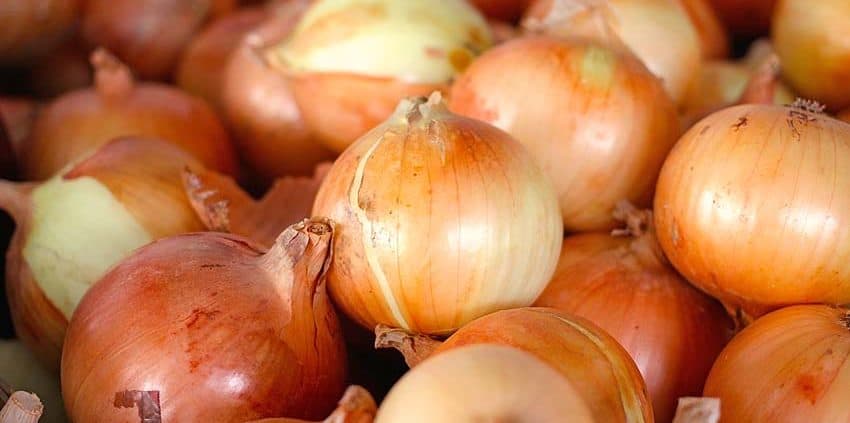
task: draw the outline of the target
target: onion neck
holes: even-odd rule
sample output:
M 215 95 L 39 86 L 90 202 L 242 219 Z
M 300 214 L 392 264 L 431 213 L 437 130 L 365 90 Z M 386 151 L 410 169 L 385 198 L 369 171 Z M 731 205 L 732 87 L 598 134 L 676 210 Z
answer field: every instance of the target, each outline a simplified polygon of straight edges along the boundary
M 536 2 L 521 24 L 526 31 L 564 37 L 584 37 L 620 52 L 631 52 L 631 50 L 622 39 L 616 30 L 617 26 L 617 19 L 606 0 L 551 0 Z
M 375 329 L 375 348 L 394 348 L 400 352 L 404 357 L 406 362 L 411 369 L 432 355 L 442 344 L 442 342 L 430 337 L 423 335 L 410 333 L 402 329 L 393 328 L 383 325 L 378 325 Z
M 99 48 L 92 53 L 90 60 L 95 72 L 94 81 L 95 90 L 104 99 L 110 101 L 116 101 L 128 97 L 133 90 L 135 85 L 134 79 L 131 70 L 116 57 L 103 48 Z
M 12 394 L 0 412 L 0 423 L 37 423 L 43 412 L 43 406 L 39 398 L 34 394 L 21 391 L 17 391 Z
M 323 217 L 304 220 L 289 227 L 279 236 L 268 252 L 260 257 L 261 267 L 270 272 L 274 280 L 278 282 L 281 295 L 289 297 L 288 301 L 291 306 L 302 305 L 312 308 L 314 298 L 319 294 L 324 292 L 325 284 L 323 283 L 332 258 L 332 249 L 333 227 L 331 222 Z M 297 309 L 292 313 L 300 313 Z
M 629 249 L 645 267 L 657 269 L 669 269 L 670 265 L 658 241 L 653 224 L 653 215 L 651 210 L 640 210 L 627 201 L 621 201 L 616 207 L 614 213 L 615 219 L 625 223 L 627 228 L 612 230 L 612 236 L 627 236 L 633 238 L 629 244 Z
M 780 72 L 780 64 L 777 55 L 772 53 L 763 59 L 748 83 L 744 91 L 738 101 L 738 104 L 757 104 L 768 105 L 773 104 L 779 84 Z

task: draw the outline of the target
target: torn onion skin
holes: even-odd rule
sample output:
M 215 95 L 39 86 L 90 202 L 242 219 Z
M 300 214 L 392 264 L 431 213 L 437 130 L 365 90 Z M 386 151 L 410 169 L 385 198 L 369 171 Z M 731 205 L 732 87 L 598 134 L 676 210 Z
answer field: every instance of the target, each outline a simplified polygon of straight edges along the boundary
M 346 368 L 345 348 L 337 319 L 325 289 L 325 274 L 331 260 L 333 229 L 329 221 L 322 219 L 306 220 L 288 228 L 268 251 L 239 236 L 209 232 L 171 237 L 149 244 L 116 266 L 86 293 L 69 326 L 62 363 L 62 388 L 69 416 L 73 421 L 98 422 L 131 421 L 136 410 L 114 407 L 112 401 L 114 394 L 141 387 L 159 396 L 162 421 L 193 421 L 240 422 L 278 416 L 317 420 L 328 416 L 343 392 Z
M 850 304 L 850 269 L 843 258 L 850 253 L 850 234 L 840 229 L 850 224 L 850 197 L 838 194 L 850 189 L 850 175 L 845 171 L 850 165 L 850 125 L 818 112 L 817 105 L 802 101 L 792 106 L 744 105 L 724 109 L 702 120 L 680 139 L 664 164 L 658 183 L 654 206 L 656 234 L 665 254 L 680 273 L 699 288 L 722 301 L 731 313 L 748 319 L 785 305 L 804 303 Z
M 366 329 L 382 324 L 424 334 L 448 334 L 477 317 L 499 310 L 530 305 L 543 289 L 554 271 L 563 235 L 557 200 L 549 181 L 521 144 L 499 129 L 485 123 L 448 112 L 438 92 L 429 99 L 405 99 L 390 118 L 354 143 L 332 166 L 317 195 L 312 214 L 327 216 L 336 222 L 339 233 L 335 240 L 335 258 L 329 273 L 329 286 L 337 306 Z
M 820 305 L 804 305 L 785 308 L 761 317 L 735 337 L 720 355 L 706 382 L 705 396 L 718 397 L 721 403 L 721 422 L 841 422 L 850 420 L 850 404 L 847 400 L 847 394 L 850 390 L 850 310 L 843 308 Z
M 83 0 L 4 0 L 0 6 L 0 28 L 4 29 L 0 37 L 0 65 L 23 65 L 44 57 L 65 38 L 70 35 L 81 11 Z
M 654 184 L 664 158 L 680 134 L 680 125 L 675 107 L 658 80 L 633 56 L 584 39 L 571 39 L 548 36 L 525 36 L 495 47 L 476 60 L 453 85 L 450 97 L 450 108 L 453 112 L 488 122 L 509 133 L 522 142 L 555 184 L 565 228 L 570 232 L 611 229 L 617 225 L 611 214 L 618 201 L 625 199 L 643 208 L 651 203 Z
M 617 235 L 606 233 L 590 233 L 574 235 L 565 239 L 558 267 L 552 280 L 536 302 L 537 306 L 554 308 L 590 320 L 615 338 L 631 355 L 644 377 L 651 398 L 657 422 L 671 422 L 680 397 L 699 395 L 709 371 L 717 356 L 731 337 L 734 325 L 721 304 L 692 286 L 671 267 L 657 243 L 651 223 L 652 212 L 637 210 L 623 203 L 618 210 L 618 216 L 628 223 L 628 228 L 617 231 Z
M 354 385 L 348 388 L 338 403 L 337 407 L 330 416 L 320 422 L 314 423 L 373 423 L 377 410 L 377 406 L 374 400 L 367 390 L 359 386 Z M 312 423 L 304 420 L 288 418 L 270 418 L 254 421 L 248 423 Z

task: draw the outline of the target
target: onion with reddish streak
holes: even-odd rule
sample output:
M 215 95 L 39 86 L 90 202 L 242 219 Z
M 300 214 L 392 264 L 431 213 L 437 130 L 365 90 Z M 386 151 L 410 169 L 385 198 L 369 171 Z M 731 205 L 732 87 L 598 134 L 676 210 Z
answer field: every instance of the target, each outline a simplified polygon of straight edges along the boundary
M 811 303 L 850 303 L 850 233 L 842 229 L 850 225 L 850 197 L 842 194 L 850 188 L 850 125 L 809 109 L 812 105 L 801 102 L 793 106 L 745 105 L 724 109 L 702 120 L 681 138 L 665 162 L 658 182 L 654 210 L 657 235 L 667 257 L 684 276 L 698 287 L 719 299 L 733 312 L 748 318 L 788 304 Z
M 3 0 L 0 4 L 0 26 L 3 30 L 0 34 L 0 65 L 20 65 L 45 56 L 68 35 L 70 35 L 79 16 L 82 5 L 82 0 Z
M 525 145 L 554 183 L 558 194 L 565 228 L 570 231 L 600 230 L 615 227 L 612 211 L 617 202 L 626 199 L 642 207 L 650 204 L 655 180 L 664 158 L 679 134 L 679 123 L 675 107 L 658 80 L 633 56 L 583 39 L 564 39 L 547 36 L 529 36 L 510 41 L 491 50 L 474 62 L 452 87 L 449 104 L 452 111 L 490 123 L 508 132 Z
M 51 176 L 68 164 L 81 159 L 114 138 L 128 135 L 162 139 L 183 148 L 210 168 L 233 175 L 238 173 L 237 157 L 226 131 L 214 112 L 205 102 L 172 87 L 153 83 L 135 83 L 128 69 L 104 50 L 98 50 L 91 55 L 96 71 L 94 88 L 72 91 L 56 99 L 39 110 L 28 138 L 22 144 L 19 160 L 23 176 L 30 180 L 42 180 Z
M 329 415 L 343 391 L 346 365 L 341 329 L 325 289 L 325 274 L 331 260 L 332 226 L 324 219 L 305 220 L 285 230 L 268 251 L 241 237 L 209 232 L 184 235 L 160 240 L 140 249 L 114 267 L 90 289 L 81 302 L 70 323 L 62 357 L 62 389 L 70 419 L 79 422 L 111 422 L 136 420 L 143 412 L 125 408 L 137 402 L 139 395 L 167 422 L 241 422 L 276 416 L 316 419 Z
M 720 303 L 693 287 L 670 266 L 657 243 L 651 224 L 652 214 L 621 205 L 616 216 L 628 223 L 627 229 L 617 231 L 616 235 L 605 233 L 589 233 L 572 236 L 565 239 L 559 264 L 554 277 L 534 305 L 555 308 L 587 319 L 598 325 L 625 347 L 635 361 L 647 384 L 657 422 L 671 422 L 680 397 L 699 395 L 712 364 L 732 334 L 733 325 Z
M 721 405 L 721 422 L 781 423 L 802 422 L 850 422 L 850 404 L 847 400 L 850 389 L 850 310 L 822 305 L 791 306 L 774 312 L 757 320 L 733 339 L 720 355 L 706 382 L 705 395 L 719 398 Z

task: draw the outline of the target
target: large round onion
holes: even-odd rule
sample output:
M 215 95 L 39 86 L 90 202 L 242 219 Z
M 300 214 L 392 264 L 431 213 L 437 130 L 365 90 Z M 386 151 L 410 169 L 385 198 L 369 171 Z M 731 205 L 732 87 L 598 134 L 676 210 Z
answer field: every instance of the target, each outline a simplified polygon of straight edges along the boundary
M 402 101 L 394 115 L 353 144 L 334 164 L 320 189 L 313 212 L 333 219 L 338 224 L 335 255 L 329 275 L 331 292 L 337 305 L 349 316 L 369 329 L 380 323 L 420 333 L 439 334 L 450 333 L 472 319 L 500 309 L 530 305 L 551 277 L 562 240 L 562 227 L 556 198 L 549 182 L 522 146 L 507 134 L 485 123 L 449 113 L 436 92 L 427 103 L 422 99 Z
M 693 287 L 672 269 L 660 249 L 651 226 L 651 214 L 623 206 L 617 212 L 628 224 L 628 229 L 619 231 L 617 236 L 604 233 L 579 234 L 565 239 L 559 264 L 554 277 L 535 304 L 544 307 L 552 307 L 587 319 L 598 325 L 625 347 L 635 361 L 647 384 L 657 422 L 672 422 L 679 397 L 699 396 L 711 366 L 731 335 L 733 324 L 720 304 Z
M 850 422 L 850 404 L 847 400 L 850 389 L 850 310 L 820 305 L 786 307 L 762 317 L 735 337 L 723 351 L 712 369 L 705 387 L 705 396 L 719 398 L 721 405 L 721 422 L 783 423 L 800 422 Z
M 118 264 L 87 292 L 70 322 L 62 362 L 62 389 L 70 419 L 80 422 L 105 422 L 128 421 L 154 407 L 164 422 L 241 422 L 267 417 L 323 418 L 332 410 L 344 387 L 345 352 L 339 325 L 325 289 L 325 275 L 331 256 L 332 226 L 318 218 L 291 226 L 267 252 L 242 237 L 208 232 L 172 237 L 150 244 Z
M 453 86 L 449 106 L 454 112 L 486 121 L 508 132 L 524 144 L 553 181 L 559 196 L 561 212 L 566 229 L 572 231 L 595 230 L 615 227 L 612 212 L 617 202 L 626 199 L 640 206 L 650 204 L 655 180 L 664 158 L 679 134 L 679 123 L 675 107 L 658 80 L 633 56 L 581 39 L 561 39 L 543 36 L 533 36 L 513 40 L 490 50 L 472 64 Z
M 116 137 L 130 135 L 162 139 L 174 143 L 195 156 L 210 168 L 231 174 L 238 173 L 238 164 L 235 151 L 223 126 L 214 112 L 205 102 L 172 87 L 153 83 L 135 83 L 128 69 L 103 49 L 92 54 L 92 61 L 96 69 L 94 88 L 73 91 L 58 98 L 40 110 L 29 136 L 22 147 L 20 160 L 22 174 L 26 179 L 41 180 L 50 177 L 69 163 L 78 160 Z
M 0 35 L 0 65 L 19 65 L 45 55 L 65 37 L 70 34 L 76 22 L 80 11 L 82 0 L 3 0 L 0 4 L 0 27 L 2 31 Z
M 804 0 L 778 0 L 773 20 L 772 35 L 777 53 L 782 61 L 784 74 L 789 83 L 803 96 L 824 103 L 834 111 L 850 106 L 850 86 L 846 83 L 850 78 L 850 45 L 847 41 L 850 37 L 850 2 L 843 0 L 822 0 L 815 2 Z
M 842 304 L 850 302 L 850 267 L 844 257 L 850 253 L 850 233 L 841 229 L 850 224 L 850 196 L 840 194 L 850 189 L 850 125 L 822 114 L 806 110 L 803 103 L 792 106 L 746 105 L 729 108 L 711 115 L 698 123 L 680 139 L 665 163 L 659 178 L 655 200 L 655 221 L 658 238 L 668 258 L 687 279 L 737 311 L 754 316 L 783 305 L 802 303 L 827 303 Z

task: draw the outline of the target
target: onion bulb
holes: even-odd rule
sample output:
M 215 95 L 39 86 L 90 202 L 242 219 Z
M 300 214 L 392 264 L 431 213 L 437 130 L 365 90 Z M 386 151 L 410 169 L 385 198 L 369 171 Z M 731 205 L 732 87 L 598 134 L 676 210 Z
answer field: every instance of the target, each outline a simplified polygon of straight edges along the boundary
M 0 375 L 2 375 L 2 381 L 8 383 L 11 388 L 36 393 L 43 404 L 43 414 L 40 419 L 39 423 L 64 423 L 68 420 L 65 415 L 59 380 L 57 376 L 43 367 L 35 358 L 31 352 L 19 340 L 1 340 L 0 345 Z M 1 417 L 0 422 L 4 422 Z
M 320 423 L 373 423 L 377 408 L 374 400 L 367 390 L 359 386 L 350 386 L 342 397 L 333 413 Z M 270 418 L 254 421 L 248 423 L 311 423 L 301 419 L 283 418 Z
M 490 50 L 473 63 L 451 88 L 450 105 L 452 111 L 490 123 L 508 132 L 525 145 L 554 183 L 559 199 L 564 225 L 569 232 L 613 228 L 616 224 L 611 214 L 617 202 L 625 199 L 642 207 L 650 204 L 655 180 L 665 156 L 675 142 L 680 130 L 676 109 L 658 80 L 633 56 L 585 39 L 564 39 L 547 36 L 531 36 L 513 40 Z
M 406 97 L 427 95 L 436 90 L 445 91 L 450 81 L 492 43 L 489 28 L 483 17 L 464 0 L 443 0 L 436 8 L 432 0 L 317 0 L 311 5 L 288 38 L 266 49 L 265 55 L 271 65 L 289 75 L 293 92 L 308 127 L 319 141 L 338 153 L 389 116 L 399 101 Z
M 702 57 L 708 59 L 721 59 L 727 57 L 730 51 L 730 41 L 727 33 L 717 14 L 711 5 L 709 0 L 678 0 L 682 5 L 688 14 L 694 26 L 697 31 L 702 49 Z
M 268 184 L 276 177 L 288 175 L 309 175 L 317 163 L 333 159 L 332 153 L 316 141 L 304 122 L 285 74 L 268 65 L 262 53 L 267 47 L 287 38 L 303 11 L 307 6 L 307 1 L 296 0 L 287 2 L 277 8 L 274 16 L 241 38 L 239 46 L 232 52 L 223 76 L 221 92 L 222 107 L 243 161 L 257 174 L 259 185 Z
M 771 23 L 771 17 L 778 0 L 709 0 L 725 25 L 733 34 L 742 37 L 749 38 L 761 36 L 767 34 Z
M 487 18 L 508 22 L 514 22 L 518 21 L 533 0 L 470 0 L 468 1 L 481 11 Z
M 719 398 L 721 405 L 721 422 L 769 422 L 773 423 L 796 422 L 839 422 L 850 421 L 850 404 L 847 400 L 850 389 L 850 310 L 822 305 L 792 306 L 773 312 L 757 320 L 733 339 L 720 355 L 706 382 L 705 395 Z
M 426 337 L 406 334 L 400 331 L 379 327 L 376 331 L 376 347 L 392 346 L 399 349 L 414 368 L 414 372 L 422 366 L 452 351 L 475 344 L 492 344 L 511 347 L 531 354 L 557 370 L 561 377 L 575 384 L 578 396 L 583 399 L 596 422 L 653 422 L 653 413 L 643 380 L 636 366 L 625 350 L 609 335 L 589 321 L 553 309 L 539 308 L 519 308 L 493 313 L 475 320 L 463 327 L 441 344 Z M 453 380 L 449 385 L 458 385 Z M 392 396 L 392 391 L 386 401 Z
M 95 85 L 92 89 L 77 90 L 62 96 L 40 109 L 30 134 L 22 147 L 20 162 L 23 176 L 30 180 L 42 180 L 52 176 L 66 165 L 80 159 L 115 137 L 129 135 L 160 139 L 174 143 L 197 157 L 203 163 L 213 169 L 235 175 L 238 170 L 236 155 L 226 131 L 213 111 L 205 102 L 172 87 L 153 83 L 136 84 L 127 68 L 103 49 L 92 54 L 92 62 L 96 70 Z
M 526 28 L 554 35 L 585 36 L 614 47 L 626 47 L 642 60 L 649 70 L 660 79 L 673 100 L 678 104 L 685 98 L 688 89 L 701 63 L 702 51 L 698 32 L 691 19 L 679 0 L 536 0 L 527 13 L 523 23 Z
M 71 33 L 80 12 L 83 0 L 3 0 L 0 4 L 0 28 L 4 28 L 0 36 L 0 65 L 21 65 L 46 55 L 67 36 Z
M 754 317 L 784 305 L 804 303 L 850 304 L 850 267 L 843 258 L 850 253 L 850 234 L 841 229 L 850 224 L 850 197 L 840 194 L 850 188 L 850 141 L 850 125 L 814 111 L 814 105 L 800 102 L 792 106 L 745 105 L 724 109 L 702 120 L 680 139 L 664 164 L 658 183 L 654 209 L 657 235 L 665 254 L 676 268 L 693 284 L 719 299 L 733 312 L 745 318 Z
M 847 24 L 850 19 L 850 2 L 843 0 L 822 0 L 815 2 L 804 0 L 778 0 L 773 18 L 772 36 L 777 53 L 782 61 L 785 79 L 803 96 L 818 101 L 836 111 L 850 106 L 850 87 L 846 82 L 850 77 L 850 43 L 846 43 L 850 36 L 850 28 Z
M 429 99 L 403 100 L 390 118 L 355 142 L 332 166 L 317 195 L 312 213 L 328 217 L 337 223 L 339 232 L 335 240 L 335 258 L 329 272 L 329 287 L 336 304 L 351 318 L 369 329 L 380 323 L 419 333 L 449 334 L 470 320 L 497 310 L 530 305 L 543 289 L 554 271 L 563 233 L 556 197 L 548 180 L 522 146 L 509 135 L 485 123 L 450 113 L 436 92 Z
M 208 232 L 166 238 L 140 249 L 114 267 L 87 292 L 69 324 L 62 360 L 62 392 L 71 421 L 98 423 L 136 420 L 132 417 L 154 408 L 165 422 L 242 422 L 270 417 L 283 416 L 315 420 L 329 415 L 343 391 L 346 366 L 345 348 L 338 321 L 325 290 L 325 274 L 331 258 L 332 225 L 323 219 L 302 221 L 284 231 L 268 251 L 242 237 Z
M 566 238 L 555 276 L 534 304 L 544 307 L 552 307 L 589 320 L 598 325 L 625 347 L 642 373 L 652 400 L 657 422 L 670 422 L 674 415 L 679 397 L 700 395 L 705 379 L 715 359 L 730 337 L 733 325 L 721 305 L 689 284 L 670 266 L 657 243 L 651 223 L 651 212 L 641 212 L 624 204 L 617 211 L 617 216 L 629 224 L 626 230 L 617 230 L 616 235 L 604 233 L 585 233 Z
M 102 147 L 93 155 L 41 184 L 0 182 L 0 206 L 12 215 L 18 225 L 7 254 L 6 285 L 14 326 L 19 337 L 46 365 L 54 369 L 58 368 L 60 352 L 67 323 L 80 299 L 89 287 L 113 265 L 139 247 L 164 236 L 204 229 L 190 206 L 181 182 L 181 172 L 187 166 L 199 168 L 197 161 L 170 144 L 152 139 L 125 138 L 116 140 Z

